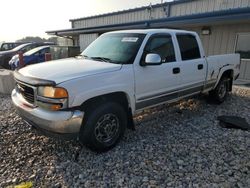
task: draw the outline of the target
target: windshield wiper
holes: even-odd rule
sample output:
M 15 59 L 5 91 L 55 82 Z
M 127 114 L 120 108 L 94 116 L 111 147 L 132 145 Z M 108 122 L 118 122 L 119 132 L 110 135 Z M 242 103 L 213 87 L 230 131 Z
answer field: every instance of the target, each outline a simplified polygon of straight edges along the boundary
M 81 57 L 86 58 L 90 58 L 86 55 L 80 54 L 76 56 L 76 58 Z
M 120 64 L 120 62 L 118 62 L 114 61 L 109 58 L 103 57 L 99 57 L 95 56 L 97 57 L 93 56 L 95 57 L 90 57 L 86 55 L 81 54 L 78 56 L 76 57 L 82 57 L 87 59 L 91 59 L 99 61 L 111 63 Z
M 108 58 L 102 57 L 89 57 L 92 59 L 96 60 L 100 60 L 104 62 L 112 62 L 112 60 Z

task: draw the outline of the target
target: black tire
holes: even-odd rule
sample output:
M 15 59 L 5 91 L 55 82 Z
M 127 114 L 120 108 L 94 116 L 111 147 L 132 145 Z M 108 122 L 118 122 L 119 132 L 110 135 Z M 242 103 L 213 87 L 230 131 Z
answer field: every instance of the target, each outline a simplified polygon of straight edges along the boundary
M 210 99 L 214 102 L 218 104 L 220 104 L 225 101 L 228 95 L 229 91 L 229 79 L 225 77 L 222 77 L 215 89 L 213 90 L 209 93 Z
M 94 151 L 101 152 L 106 151 L 114 147 L 122 137 L 124 135 L 125 129 L 127 125 L 127 114 L 124 109 L 120 104 L 112 102 L 102 102 L 102 103 L 91 105 L 85 114 L 84 120 L 82 124 L 80 132 L 79 139 L 82 144 L 86 146 L 90 149 Z
M 3 69 L 11 70 L 9 69 L 11 69 L 8 63 L 8 61 L 7 63 L 5 59 L 4 62 L 3 66 L 2 64 Z

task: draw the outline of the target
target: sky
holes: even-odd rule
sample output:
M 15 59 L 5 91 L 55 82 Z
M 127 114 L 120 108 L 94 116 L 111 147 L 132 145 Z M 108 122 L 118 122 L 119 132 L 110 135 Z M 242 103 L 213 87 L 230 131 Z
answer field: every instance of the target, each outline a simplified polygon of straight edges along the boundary
M 70 24 L 69 19 L 71 19 L 89 16 L 132 8 L 149 5 L 150 3 L 154 4 L 161 3 L 161 0 L 93 0 L 72 0 L 68 1 L 50 0 L 5 0 L 1 1 L 0 22 L 0 41 L 11 42 L 22 38 L 26 36 L 38 36 L 48 38 L 49 36 L 44 32 L 47 31 L 63 29 L 67 29 L 72 28 Z

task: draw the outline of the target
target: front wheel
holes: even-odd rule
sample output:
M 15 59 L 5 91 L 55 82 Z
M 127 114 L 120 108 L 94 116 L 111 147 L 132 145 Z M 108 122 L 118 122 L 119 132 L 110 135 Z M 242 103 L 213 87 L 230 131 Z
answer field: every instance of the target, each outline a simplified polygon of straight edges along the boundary
M 209 95 L 210 93 L 210 98 L 214 101 L 219 104 L 225 101 L 228 95 L 229 91 L 229 82 L 227 78 L 223 77 L 219 82 L 215 89 L 210 92 Z
M 105 102 L 107 103 L 98 104 L 94 105 L 87 110 L 86 117 L 83 122 L 80 132 L 79 138 L 81 143 L 85 145 L 92 150 L 100 152 L 105 151 L 114 147 L 123 135 L 127 124 L 127 118 L 126 113 L 124 109 L 120 104 L 112 102 Z

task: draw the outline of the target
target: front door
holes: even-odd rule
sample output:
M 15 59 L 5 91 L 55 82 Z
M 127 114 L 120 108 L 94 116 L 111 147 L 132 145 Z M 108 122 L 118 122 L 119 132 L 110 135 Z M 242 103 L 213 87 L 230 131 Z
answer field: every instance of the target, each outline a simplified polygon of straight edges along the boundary
M 148 106 L 152 106 L 163 102 L 171 100 L 178 97 L 178 93 L 177 89 L 180 83 L 180 75 L 178 63 L 176 60 L 175 51 L 172 38 L 170 34 L 158 34 L 150 37 L 144 49 L 143 56 L 142 54 L 141 62 L 145 61 L 146 54 L 152 53 L 159 54 L 162 60 L 162 65 L 152 65 L 142 66 L 136 63 L 134 67 L 135 71 L 135 83 L 136 105 L 136 109 L 142 109 Z

